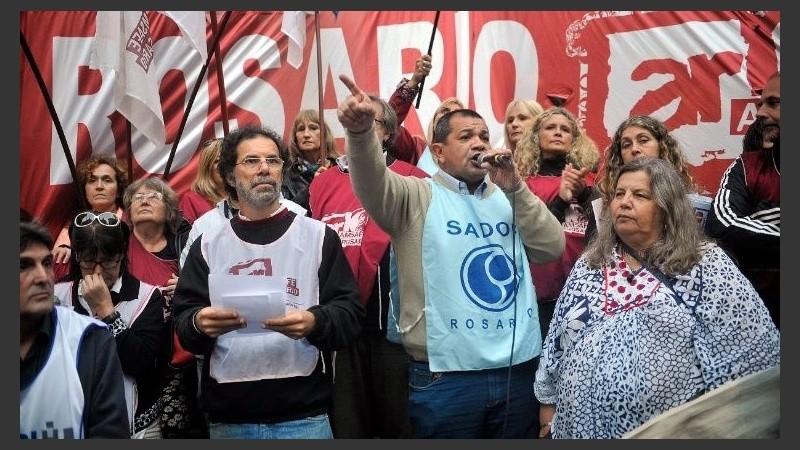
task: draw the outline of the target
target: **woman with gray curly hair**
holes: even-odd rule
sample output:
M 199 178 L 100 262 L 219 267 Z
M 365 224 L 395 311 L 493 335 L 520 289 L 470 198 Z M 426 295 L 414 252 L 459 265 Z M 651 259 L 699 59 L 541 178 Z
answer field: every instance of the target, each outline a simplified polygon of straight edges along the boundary
M 603 439 L 618 438 L 657 415 L 734 380 L 780 364 L 780 335 L 755 288 L 726 253 L 702 233 L 686 195 L 682 176 L 669 161 L 652 157 L 637 158 L 620 167 L 612 181 L 612 198 L 602 213 L 604 225 L 575 265 L 557 301 L 555 313 L 546 336 L 534 386 L 540 404 L 540 437 Z
M 196 357 L 179 346 L 172 330 L 171 311 L 172 299 L 179 275 L 179 257 L 192 227 L 179 210 L 179 198 L 173 189 L 163 180 L 157 177 L 149 177 L 133 181 L 124 192 L 123 201 L 131 228 L 127 258 L 130 272 L 140 280 L 159 287 L 166 300 L 164 316 L 168 344 L 163 348 L 165 363 L 169 366 L 165 373 L 167 388 L 162 392 L 161 429 L 164 438 L 189 438 L 206 436 L 205 425 L 196 403 L 195 391 L 197 387 Z
M 572 114 L 565 108 L 553 107 L 538 115 L 529 129 L 525 131 L 517 143 L 513 158 L 531 191 L 542 199 L 564 228 L 566 247 L 559 260 L 546 264 L 531 263 L 531 271 L 536 291 L 542 336 L 546 335 L 556 300 L 572 267 L 584 249 L 584 235 L 589 219 L 587 209 L 591 210 L 590 201 L 596 194 L 593 187 L 594 171 L 600 156 L 594 143 L 580 127 Z
M 133 181 L 128 187 L 123 196 L 123 203 L 127 212 L 132 231 L 130 239 L 130 249 L 131 271 L 137 276 L 147 282 L 162 287 L 162 291 L 169 300 L 174 290 L 179 270 L 178 259 L 191 226 L 183 217 L 179 207 L 179 198 L 172 188 L 161 179 L 154 176 Z

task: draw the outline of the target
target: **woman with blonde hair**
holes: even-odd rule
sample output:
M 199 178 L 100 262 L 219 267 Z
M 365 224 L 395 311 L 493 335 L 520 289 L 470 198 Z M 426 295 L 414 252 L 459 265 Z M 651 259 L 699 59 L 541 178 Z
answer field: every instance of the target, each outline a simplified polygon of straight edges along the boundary
M 511 101 L 507 106 L 505 115 L 504 134 L 504 146 L 514 152 L 520 139 L 523 135 L 533 124 L 535 120 L 545 110 L 537 101 L 529 99 L 519 99 Z
M 318 111 L 313 109 L 304 109 L 299 111 L 294 120 L 290 138 L 287 146 L 289 150 L 289 164 L 285 165 L 282 191 L 284 198 L 291 200 L 309 210 L 309 199 L 308 186 L 316 175 L 327 169 L 335 163 L 340 154 L 336 146 L 330 127 L 324 122 L 324 144 L 320 138 L 321 123 Z
M 221 139 L 216 138 L 206 142 L 201 151 L 197 173 L 190 190 L 181 195 L 179 202 L 179 208 L 188 222 L 192 223 L 203 214 L 211 209 L 221 200 L 227 197 L 222 179 L 217 168 L 219 158 Z
M 564 227 L 566 246 L 559 260 L 546 264 L 531 263 L 531 271 L 536 291 L 542 335 L 546 335 L 555 306 L 555 302 L 574 264 L 584 249 L 584 235 L 589 219 L 586 209 L 591 209 L 590 202 L 594 195 L 594 170 L 599 159 L 599 153 L 594 143 L 580 127 L 572 114 L 565 108 L 553 107 L 538 115 L 530 127 L 520 138 L 513 156 L 516 165 L 532 192 L 541 198 Z

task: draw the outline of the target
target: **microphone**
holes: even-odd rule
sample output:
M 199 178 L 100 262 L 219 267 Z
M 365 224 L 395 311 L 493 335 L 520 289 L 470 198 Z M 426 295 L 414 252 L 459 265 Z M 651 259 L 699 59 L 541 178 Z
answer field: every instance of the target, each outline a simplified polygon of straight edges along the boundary
M 486 155 L 485 153 L 482 153 L 477 156 L 476 160 L 479 165 L 485 162 L 487 162 L 492 165 L 500 165 L 506 162 L 511 162 L 511 155 L 498 154 L 491 156 Z

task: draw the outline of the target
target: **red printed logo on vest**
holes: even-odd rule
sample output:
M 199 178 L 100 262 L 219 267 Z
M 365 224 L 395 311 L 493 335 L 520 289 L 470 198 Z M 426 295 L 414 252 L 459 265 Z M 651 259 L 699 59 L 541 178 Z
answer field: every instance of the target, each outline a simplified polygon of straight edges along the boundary
M 286 293 L 287 293 L 294 296 L 299 296 L 299 289 L 297 286 L 297 279 L 295 278 L 287 278 Z
M 228 273 L 231 275 L 255 275 L 272 276 L 272 270 L 271 259 L 267 258 L 258 258 L 247 262 L 235 265 L 230 268 Z

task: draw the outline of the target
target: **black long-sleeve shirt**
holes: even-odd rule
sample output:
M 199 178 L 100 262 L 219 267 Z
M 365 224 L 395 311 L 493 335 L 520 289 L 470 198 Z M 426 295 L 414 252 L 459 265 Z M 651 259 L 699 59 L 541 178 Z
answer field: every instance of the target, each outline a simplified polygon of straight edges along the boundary
M 137 408 L 135 412 L 137 418 L 151 409 L 160 396 L 164 365 L 159 359 L 164 353 L 164 346 L 169 345 L 166 325 L 164 319 L 165 300 L 160 290 L 155 289 L 144 308 L 133 323 L 128 323 L 126 328 L 115 336 L 120 362 L 124 373 L 136 380 L 137 386 Z M 115 306 L 122 301 L 134 301 L 138 299 L 141 281 L 124 269 L 121 275 L 122 281 L 119 293 L 111 291 L 112 302 Z M 76 281 L 72 287 L 73 309 L 82 315 L 90 315 L 77 300 L 78 283 Z M 154 412 L 150 411 L 148 417 Z
M 308 309 L 315 315 L 316 325 L 306 337 L 309 343 L 321 350 L 323 355 L 313 372 L 307 376 L 260 380 L 245 382 L 218 383 L 209 376 L 209 364 L 204 364 L 201 382 L 201 405 L 211 422 L 238 423 L 276 423 L 326 413 L 332 390 L 331 351 L 343 348 L 355 341 L 360 332 L 365 313 L 359 299 L 358 286 L 342 249 L 340 238 L 334 230 L 326 226 L 321 261 L 318 271 L 320 304 Z M 202 236 L 192 244 L 180 275 L 173 300 L 173 319 L 180 342 L 189 352 L 204 355 L 208 362 L 216 340 L 196 331 L 192 317 L 199 310 L 210 305 L 208 279 L 209 267 L 200 250 Z M 292 212 L 285 210 L 265 220 L 249 222 L 236 218 L 231 219 L 232 229 L 239 239 L 252 244 L 267 245 L 285 234 L 296 215 Z

